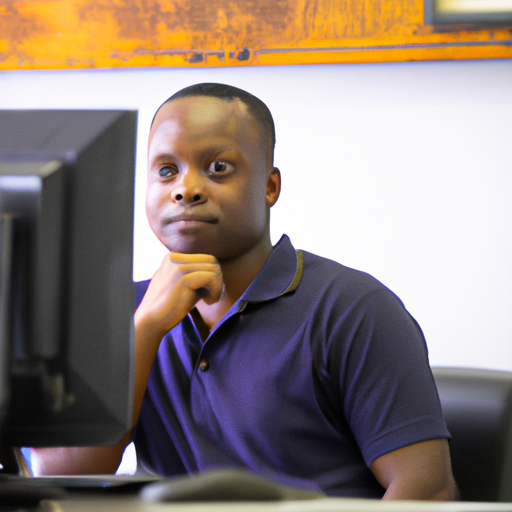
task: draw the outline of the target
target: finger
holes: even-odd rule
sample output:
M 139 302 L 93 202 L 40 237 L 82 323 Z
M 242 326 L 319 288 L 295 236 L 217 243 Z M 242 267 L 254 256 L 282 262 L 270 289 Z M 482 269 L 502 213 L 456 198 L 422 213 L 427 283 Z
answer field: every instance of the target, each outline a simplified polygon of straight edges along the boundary
M 215 301 L 219 300 L 222 290 L 222 278 L 220 274 L 215 272 L 201 271 L 197 271 L 190 273 L 183 276 L 181 281 L 183 286 L 197 294 L 198 299 L 206 299 Z
M 201 288 L 196 291 L 198 295 L 206 304 L 210 305 L 215 303 L 219 301 L 221 297 L 224 290 L 224 285 L 221 275 L 219 278 L 214 280 L 207 286 Z
M 158 282 L 163 285 L 167 284 L 171 285 L 182 276 L 196 272 L 210 272 L 216 274 L 221 274 L 220 264 L 214 263 L 174 263 L 169 260 L 171 259 L 165 259 L 161 265 L 156 271 L 153 277 L 152 281 Z
M 188 254 L 172 252 L 168 252 L 167 256 L 172 263 L 181 264 L 209 263 L 218 264 L 218 261 L 214 256 L 206 254 Z

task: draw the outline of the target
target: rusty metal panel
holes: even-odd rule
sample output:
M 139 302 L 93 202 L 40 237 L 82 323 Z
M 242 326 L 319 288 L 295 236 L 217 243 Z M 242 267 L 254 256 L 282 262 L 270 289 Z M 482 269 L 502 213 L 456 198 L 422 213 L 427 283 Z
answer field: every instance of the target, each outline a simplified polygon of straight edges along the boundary
M 216 66 L 397 61 L 436 59 L 512 58 L 512 27 L 492 30 L 457 30 L 437 32 L 423 21 L 423 0 L 121 0 L 2 0 L 0 4 L 0 69 L 43 69 L 172 66 Z

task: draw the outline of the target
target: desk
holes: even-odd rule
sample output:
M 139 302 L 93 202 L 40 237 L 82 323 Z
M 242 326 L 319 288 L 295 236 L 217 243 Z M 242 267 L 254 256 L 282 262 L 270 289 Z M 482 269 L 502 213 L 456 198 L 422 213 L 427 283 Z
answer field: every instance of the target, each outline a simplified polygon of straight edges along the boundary
M 385 502 L 377 500 L 326 498 L 315 500 L 265 502 L 195 503 L 164 503 L 144 502 L 136 496 L 85 496 L 57 501 L 42 501 L 41 512 L 512 512 L 512 503 L 437 502 L 403 501 Z

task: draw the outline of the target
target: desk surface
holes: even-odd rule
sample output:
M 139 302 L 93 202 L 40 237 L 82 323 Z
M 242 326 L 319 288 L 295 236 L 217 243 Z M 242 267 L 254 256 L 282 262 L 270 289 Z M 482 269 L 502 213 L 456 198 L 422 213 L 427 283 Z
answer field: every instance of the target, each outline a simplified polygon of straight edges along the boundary
M 258 502 L 202 503 L 198 502 L 190 503 L 164 503 L 144 502 L 136 496 L 85 496 L 57 501 L 42 501 L 41 512 L 177 512 L 502 512 L 512 512 L 512 503 L 432 502 L 410 501 L 403 501 L 385 502 L 378 500 L 325 498 L 314 500 L 267 502 Z

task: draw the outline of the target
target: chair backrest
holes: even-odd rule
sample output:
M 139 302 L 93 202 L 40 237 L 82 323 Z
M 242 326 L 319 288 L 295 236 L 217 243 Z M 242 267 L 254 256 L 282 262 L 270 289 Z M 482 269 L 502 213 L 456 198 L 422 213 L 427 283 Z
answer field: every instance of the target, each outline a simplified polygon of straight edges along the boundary
M 432 369 L 438 390 L 445 419 L 452 436 L 450 447 L 454 475 L 459 487 L 462 500 L 473 501 L 489 501 L 512 502 L 512 372 L 463 368 L 448 368 L 436 367 Z

